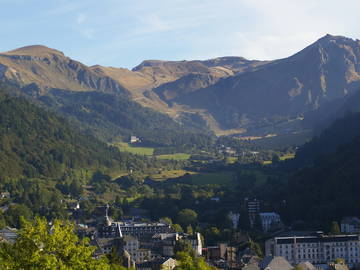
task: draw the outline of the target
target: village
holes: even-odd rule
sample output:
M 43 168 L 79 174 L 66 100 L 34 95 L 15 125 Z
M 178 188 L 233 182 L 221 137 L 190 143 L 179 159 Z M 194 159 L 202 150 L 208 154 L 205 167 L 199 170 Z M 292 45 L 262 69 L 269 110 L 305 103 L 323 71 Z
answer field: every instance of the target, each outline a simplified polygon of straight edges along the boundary
M 360 264 L 360 219 L 356 217 L 347 217 L 342 220 L 338 231 L 333 234 L 325 234 L 320 231 L 294 231 L 284 225 L 281 220 L 280 215 L 274 212 L 260 212 L 260 202 L 255 199 L 247 201 L 247 211 L 251 226 L 259 226 L 258 221 L 265 237 L 264 243 L 255 243 L 251 238 L 250 234 L 242 232 L 239 221 L 242 217 L 239 213 L 229 212 L 228 216 L 232 223 L 235 233 L 230 241 L 220 241 L 216 245 L 206 246 L 203 235 L 195 231 L 186 233 L 177 231 L 167 219 L 151 221 L 138 210 L 139 214 L 131 216 L 125 216 L 119 220 L 113 220 L 109 214 L 109 205 L 103 206 L 103 217 L 96 219 L 92 219 L 85 223 L 76 222 L 76 231 L 81 238 L 86 237 L 90 239 L 90 244 L 96 248 L 94 257 L 98 258 L 112 254 L 118 255 L 123 266 L 129 269 L 147 270 L 158 269 L 172 270 L 178 265 L 175 254 L 179 251 L 189 251 L 195 256 L 204 258 L 208 264 L 213 266 L 217 269 L 230 270 L 240 269 L 249 270 L 290 270 L 294 269 L 313 270 L 357 269 Z M 2 242 L 14 243 L 17 236 L 17 229 L 6 227 L 0 231 L 0 238 Z M 78 203 L 72 210 L 78 212 L 80 207 Z M 2 196 L 9 196 L 5 192 Z

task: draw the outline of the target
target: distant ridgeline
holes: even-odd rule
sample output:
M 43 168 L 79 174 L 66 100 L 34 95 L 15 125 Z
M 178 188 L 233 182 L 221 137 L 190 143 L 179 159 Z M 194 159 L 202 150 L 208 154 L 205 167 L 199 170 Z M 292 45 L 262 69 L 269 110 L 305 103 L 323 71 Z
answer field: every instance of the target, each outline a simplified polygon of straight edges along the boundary
M 68 125 L 65 120 L 30 103 L 23 98 L 10 96 L 3 91 L 10 91 L 9 87 L 0 86 L 0 178 L 37 177 L 41 176 L 50 177 L 60 177 L 64 172 L 83 168 L 96 170 L 101 169 L 105 171 L 112 169 L 125 170 L 129 168 L 140 167 L 146 162 L 144 158 L 125 153 L 120 153 L 117 149 L 113 148 L 89 135 L 85 135 L 81 134 Z

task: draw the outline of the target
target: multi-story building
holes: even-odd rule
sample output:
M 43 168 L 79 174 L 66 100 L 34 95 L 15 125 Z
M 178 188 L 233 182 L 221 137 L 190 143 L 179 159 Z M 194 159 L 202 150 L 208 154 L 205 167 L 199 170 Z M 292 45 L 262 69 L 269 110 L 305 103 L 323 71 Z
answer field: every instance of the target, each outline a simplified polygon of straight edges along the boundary
M 344 233 L 356 234 L 360 234 L 360 219 L 356 217 L 345 217 L 341 222 L 341 232 Z
M 325 264 L 339 258 L 343 258 L 349 264 L 360 263 L 360 235 L 325 235 L 321 232 L 311 234 L 301 235 L 300 233 L 284 236 L 275 237 L 265 242 L 265 252 L 267 256 L 281 256 L 287 259 L 292 264 L 297 264 L 303 262 L 308 261 L 314 264 Z
M 203 248 L 202 244 L 201 235 L 200 233 L 195 233 L 194 235 L 190 235 L 183 233 L 168 233 L 166 234 L 157 234 L 153 236 L 151 241 L 152 243 L 152 247 L 155 251 L 163 256 L 168 257 L 174 256 L 175 255 L 174 250 L 174 248 L 177 242 L 182 239 L 183 240 L 188 240 L 191 245 L 194 251 L 197 256 L 201 256 Z
M 240 214 L 240 213 L 230 211 L 228 215 L 228 216 L 231 221 L 233 225 L 233 229 L 237 229 L 239 224 Z
M 194 235 L 190 236 L 183 236 L 183 238 L 188 239 L 186 240 L 190 241 L 191 245 L 197 256 L 201 256 L 202 254 L 202 250 L 203 246 L 202 245 L 201 234 L 199 233 L 195 233 Z
M 146 236 L 150 236 L 160 233 L 167 233 L 172 232 L 170 225 L 163 223 L 150 223 L 128 222 L 112 222 L 107 219 L 108 221 L 102 226 L 98 229 L 99 237 L 121 237 L 124 235 L 128 235 L 133 236 L 139 238 Z
M 256 216 L 259 214 L 260 210 L 260 202 L 256 199 L 252 200 L 247 202 L 247 207 L 250 223 L 251 226 L 253 226 L 255 221 Z
M 117 223 L 121 230 L 123 235 L 131 235 L 140 238 L 143 236 L 152 235 L 160 233 L 168 233 L 172 232 L 171 226 L 167 224 L 163 223 L 152 223 L 130 222 L 117 222 Z
M 277 213 L 273 212 L 266 212 L 262 213 L 259 213 L 260 218 L 261 220 L 263 231 L 267 232 L 268 231 L 274 226 L 276 226 L 280 224 L 281 222 L 280 217 Z

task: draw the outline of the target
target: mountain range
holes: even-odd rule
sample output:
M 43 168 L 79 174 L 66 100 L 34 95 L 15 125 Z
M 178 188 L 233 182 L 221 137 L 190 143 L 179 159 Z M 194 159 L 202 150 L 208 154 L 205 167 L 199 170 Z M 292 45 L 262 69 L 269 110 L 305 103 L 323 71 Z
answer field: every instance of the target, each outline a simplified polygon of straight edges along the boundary
M 105 118 L 112 123 L 113 127 L 120 127 L 119 134 L 125 129 L 122 122 L 108 119 L 117 118 L 116 114 L 111 116 L 111 110 L 101 110 L 94 105 L 77 104 L 64 98 L 77 95 L 79 100 L 96 99 L 100 93 L 133 104 L 121 117 L 127 114 L 133 115 L 130 119 L 138 118 L 139 113 L 133 113 L 146 107 L 146 113 L 166 118 L 167 125 L 179 126 L 185 132 L 190 131 L 194 133 L 213 132 L 218 135 L 224 134 L 241 133 L 263 135 L 270 133 L 295 133 L 317 124 L 323 119 L 333 119 L 348 110 L 360 97 L 357 91 L 360 87 L 360 41 L 340 36 L 326 35 L 299 52 L 287 58 L 270 61 L 248 60 L 242 57 L 222 57 L 208 60 L 174 61 L 146 60 L 131 70 L 115 67 L 87 66 L 66 56 L 61 52 L 39 45 L 25 47 L 0 54 L 0 79 L 6 83 L 16 85 L 28 96 L 48 107 L 74 117 L 81 122 L 78 115 L 72 115 L 73 111 L 81 111 L 95 117 L 87 120 L 86 129 L 95 130 L 93 123 L 105 123 L 101 118 Z M 151 121 L 145 117 L 142 123 L 145 129 L 152 127 Z M 109 129 L 106 140 L 110 140 L 116 137 Z M 107 104 L 121 110 L 121 103 Z M 166 130 L 165 126 L 160 123 L 155 129 Z M 131 133 L 131 125 L 127 125 L 126 137 Z M 58 100 L 60 95 L 62 101 L 53 103 L 48 100 Z M 63 110 L 72 103 L 72 109 Z M 91 114 L 95 109 L 97 116 Z

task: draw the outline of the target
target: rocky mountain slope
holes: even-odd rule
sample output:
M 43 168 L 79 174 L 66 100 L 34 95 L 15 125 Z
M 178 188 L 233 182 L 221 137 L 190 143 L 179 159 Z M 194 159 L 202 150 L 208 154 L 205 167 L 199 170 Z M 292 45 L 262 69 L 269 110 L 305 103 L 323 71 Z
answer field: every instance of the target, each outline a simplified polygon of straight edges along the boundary
M 228 128 L 235 127 L 244 127 L 268 125 L 293 118 L 302 117 L 304 113 L 318 109 L 326 103 L 339 99 L 344 99 L 360 87 L 360 65 L 358 61 L 360 57 L 360 41 L 337 36 L 327 35 L 298 53 L 290 57 L 269 63 L 251 72 L 246 72 L 221 80 L 214 85 L 178 98 L 176 102 L 196 108 L 201 108 L 208 111 L 223 125 Z

